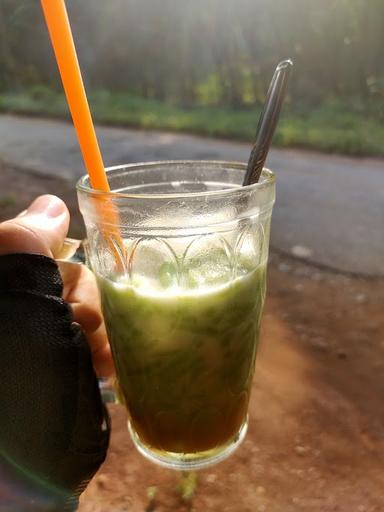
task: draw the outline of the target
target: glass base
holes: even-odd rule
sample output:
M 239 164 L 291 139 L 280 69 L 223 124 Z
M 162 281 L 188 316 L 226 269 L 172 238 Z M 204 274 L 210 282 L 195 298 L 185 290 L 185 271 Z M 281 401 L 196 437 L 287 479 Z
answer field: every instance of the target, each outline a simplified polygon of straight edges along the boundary
M 156 450 L 144 445 L 137 434 L 132 427 L 128 420 L 128 429 L 134 444 L 140 453 L 149 460 L 157 464 L 167 468 L 186 471 L 200 469 L 204 468 L 222 461 L 231 455 L 243 441 L 246 435 L 248 426 L 248 417 L 237 434 L 229 443 L 213 449 L 200 452 L 187 454 L 183 453 L 168 452 Z

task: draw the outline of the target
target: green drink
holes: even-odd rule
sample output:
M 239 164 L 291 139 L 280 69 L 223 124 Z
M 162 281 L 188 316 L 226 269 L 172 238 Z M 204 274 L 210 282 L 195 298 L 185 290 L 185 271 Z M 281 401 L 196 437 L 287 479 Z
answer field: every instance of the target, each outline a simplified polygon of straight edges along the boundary
M 222 285 L 194 289 L 148 290 L 147 286 L 136 286 L 104 279 L 100 284 L 103 310 L 117 371 L 120 396 L 127 407 L 132 425 L 140 443 L 150 449 L 177 459 L 178 455 L 187 460 L 201 459 L 207 451 L 221 452 L 223 448 L 235 442 L 246 422 L 260 320 L 265 292 L 265 267 L 261 267 Z
M 197 161 L 159 162 L 116 167 L 107 172 L 112 194 L 91 189 L 87 176 L 78 183 L 79 204 L 86 224 L 88 261 L 97 278 L 105 321 L 115 363 L 117 394 L 120 402 L 126 406 L 129 416 L 129 428 L 135 447 L 150 460 L 170 468 L 185 470 L 201 468 L 224 459 L 238 447 L 246 433 L 248 408 L 264 297 L 270 220 L 274 197 L 274 174 L 265 169 L 258 184 L 241 187 L 246 166 L 238 163 Z

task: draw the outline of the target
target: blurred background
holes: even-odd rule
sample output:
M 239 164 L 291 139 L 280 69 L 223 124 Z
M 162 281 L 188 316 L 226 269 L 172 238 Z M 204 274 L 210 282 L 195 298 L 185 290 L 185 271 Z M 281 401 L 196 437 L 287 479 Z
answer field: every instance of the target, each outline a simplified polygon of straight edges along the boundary
M 95 118 L 103 122 L 178 130 L 250 140 L 254 134 L 256 113 L 262 103 L 273 70 L 279 60 L 290 57 L 295 63 L 287 106 L 275 140 L 276 145 L 302 147 L 359 155 L 384 155 L 384 62 L 382 55 L 384 26 L 384 3 L 380 0 L 289 0 L 208 0 L 181 1 L 131 0 L 68 0 L 67 4 L 80 59 Z M 6 111 L 66 116 L 66 108 L 58 75 L 38 2 L 34 0 L 0 0 L 0 109 Z
M 267 163 L 277 174 L 277 198 L 273 215 L 267 298 L 250 411 L 249 433 L 242 447 L 226 461 L 197 474 L 182 475 L 153 465 L 137 454 L 126 431 L 126 414 L 121 407 L 110 405 L 113 432 L 108 458 L 82 497 L 80 512 L 218 512 L 381 512 L 384 508 L 384 406 L 384 279 L 384 0 L 161 0 L 67 0 L 68 11 L 105 165 L 151 160 L 196 159 L 247 161 L 267 88 L 278 61 L 291 57 L 295 63 L 286 100 Z M 84 230 L 76 199 L 75 182 L 85 171 L 38 0 L 0 0 L 0 222 L 20 212 L 40 193 L 58 194 L 71 209 L 71 236 L 84 237 Z

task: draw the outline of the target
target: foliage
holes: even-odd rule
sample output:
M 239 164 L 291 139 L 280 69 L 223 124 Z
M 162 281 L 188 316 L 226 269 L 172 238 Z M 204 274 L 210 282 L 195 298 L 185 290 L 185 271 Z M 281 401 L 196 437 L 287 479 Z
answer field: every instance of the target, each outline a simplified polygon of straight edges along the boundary
M 198 481 L 198 473 L 195 471 L 189 471 L 180 473 L 180 480 L 177 487 L 179 493 L 182 500 L 186 503 L 191 502 L 194 496 L 197 489 Z
M 313 104 L 333 96 L 344 97 L 359 96 L 365 98 L 384 95 L 384 62 L 382 55 L 384 24 L 384 2 L 380 0 L 274 0 L 179 0 L 107 0 L 66 0 L 81 63 L 89 89 L 103 89 L 186 105 L 205 104 L 238 107 L 262 101 L 274 67 L 281 58 L 292 57 L 295 62 L 295 71 L 290 86 L 291 97 L 294 102 L 305 99 Z M 41 84 L 61 88 L 39 2 L 35 0 L 18 0 L 2 0 L 0 4 L 0 84 L 3 90 Z
M 274 140 L 276 146 L 289 147 L 293 146 L 354 155 L 369 155 L 384 156 L 384 126 L 380 112 L 384 110 L 384 100 L 367 102 L 363 105 L 359 98 L 346 101 L 330 100 L 314 107 L 303 104 L 289 105 L 283 112 Z M 100 123 L 138 127 L 144 129 L 163 129 L 182 132 L 188 132 L 251 141 L 254 137 L 256 125 L 260 110 L 253 106 L 239 109 L 217 106 L 198 106 L 185 108 L 151 99 L 145 99 L 127 94 L 99 91 L 90 94 L 90 103 L 94 119 Z M 69 117 L 64 96 L 43 87 L 33 87 L 29 93 L 6 94 L 0 95 L 0 111 L 7 112 L 49 116 L 63 118 Z
M 283 58 L 292 57 L 296 65 L 289 86 L 289 96 L 275 141 L 280 146 L 292 145 L 353 154 L 382 155 L 384 108 L 384 60 L 382 56 L 384 25 L 384 4 L 383 0 L 261 0 L 146 0 L 66 0 L 81 64 L 96 120 L 106 123 L 201 133 L 248 140 L 253 137 L 257 116 L 275 65 Z M 1 110 L 60 116 L 67 116 L 60 80 L 39 3 L 35 0 L 0 0 L 0 11 L 0 106 Z

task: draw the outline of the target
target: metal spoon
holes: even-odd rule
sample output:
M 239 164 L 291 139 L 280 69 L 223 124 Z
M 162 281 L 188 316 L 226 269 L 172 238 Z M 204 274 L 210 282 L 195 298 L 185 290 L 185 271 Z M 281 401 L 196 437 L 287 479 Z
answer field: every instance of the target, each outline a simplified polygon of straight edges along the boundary
M 288 80 L 293 64 L 292 60 L 288 59 L 280 62 L 276 68 L 269 87 L 266 100 L 258 125 L 256 132 L 256 139 L 250 155 L 245 176 L 243 182 L 243 186 L 249 185 L 258 182 L 271 144 L 285 95 Z

